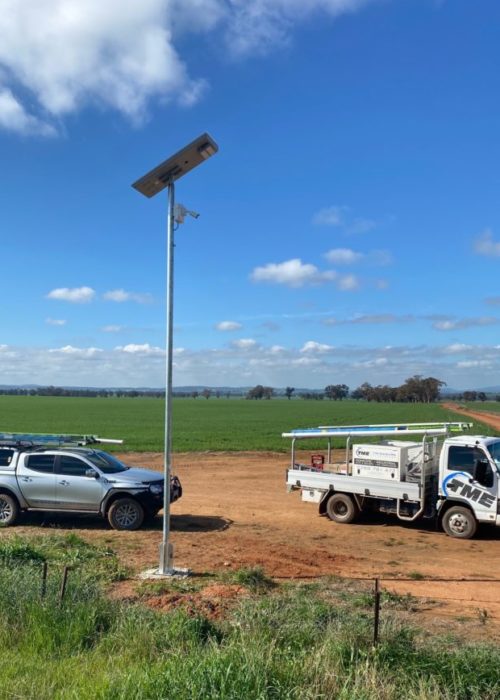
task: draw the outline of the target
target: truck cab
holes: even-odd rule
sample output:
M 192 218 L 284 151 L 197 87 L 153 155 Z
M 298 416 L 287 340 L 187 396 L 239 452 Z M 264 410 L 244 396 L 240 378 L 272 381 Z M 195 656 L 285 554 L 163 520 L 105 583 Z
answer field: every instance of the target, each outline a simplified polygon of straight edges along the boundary
M 500 438 L 493 437 L 461 435 L 449 438 L 444 441 L 440 456 L 440 469 L 437 507 L 444 530 L 452 536 L 465 538 L 473 536 L 476 530 L 477 524 L 483 522 L 500 526 Z

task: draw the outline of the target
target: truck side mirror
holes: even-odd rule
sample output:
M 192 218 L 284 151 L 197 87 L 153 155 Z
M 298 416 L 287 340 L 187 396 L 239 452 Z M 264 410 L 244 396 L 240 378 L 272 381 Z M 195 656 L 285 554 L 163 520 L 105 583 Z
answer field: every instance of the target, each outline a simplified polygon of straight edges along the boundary
M 483 486 L 488 487 L 493 486 L 493 473 L 490 466 L 489 462 L 485 459 L 478 459 L 475 463 L 473 471 L 473 477 L 477 482 Z
M 95 470 L 91 469 L 87 469 L 85 473 L 85 476 L 89 478 L 99 479 L 99 475 Z

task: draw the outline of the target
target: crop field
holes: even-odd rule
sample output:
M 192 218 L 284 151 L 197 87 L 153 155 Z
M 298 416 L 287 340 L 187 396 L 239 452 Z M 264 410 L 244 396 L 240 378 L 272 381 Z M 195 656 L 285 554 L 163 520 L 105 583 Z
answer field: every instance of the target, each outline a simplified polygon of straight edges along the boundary
M 473 402 L 464 402 L 464 404 L 469 410 L 476 411 L 480 411 L 496 413 L 500 413 L 500 401 L 475 401 Z
M 177 452 L 210 451 L 288 451 L 289 441 L 281 439 L 281 433 L 296 428 L 322 425 L 453 420 L 465 420 L 461 416 L 436 404 L 382 404 L 353 401 L 316 401 L 275 399 L 268 401 L 251 401 L 243 399 L 199 399 L 175 399 L 173 403 L 174 436 L 173 449 Z M 147 398 L 95 398 L 0 396 L 0 430 L 16 432 L 45 432 L 95 434 L 105 437 L 125 439 L 125 443 L 121 451 L 159 451 L 163 449 L 164 401 Z M 481 425 L 481 432 L 491 433 L 491 428 Z

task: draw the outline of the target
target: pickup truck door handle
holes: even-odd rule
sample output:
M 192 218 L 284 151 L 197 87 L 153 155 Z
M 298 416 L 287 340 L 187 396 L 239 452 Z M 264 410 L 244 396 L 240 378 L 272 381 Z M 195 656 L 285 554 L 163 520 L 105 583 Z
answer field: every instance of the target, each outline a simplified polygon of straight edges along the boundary
M 22 477 L 21 476 L 21 480 L 26 483 L 26 482 L 30 482 L 32 481 L 32 477 L 26 476 Z
M 69 481 L 62 479 L 64 480 L 59 481 L 59 484 L 64 485 L 62 486 L 66 486 L 69 485 Z

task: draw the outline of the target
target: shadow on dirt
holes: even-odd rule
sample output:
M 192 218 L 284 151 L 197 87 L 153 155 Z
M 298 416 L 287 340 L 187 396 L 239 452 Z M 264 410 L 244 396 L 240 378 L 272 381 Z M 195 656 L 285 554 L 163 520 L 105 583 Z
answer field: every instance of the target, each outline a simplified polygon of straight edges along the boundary
M 217 516 L 213 516 L 191 515 L 187 514 L 185 515 L 173 515 L 171 521 L 171 526 L 173 531 L 186 532 L 209 532 L 227 530 L 234 522 L 228 518 Z M 160 529 L 162 521 L 161 517 L 157 518 L 160 523 Z
M 431 518 L 418 520 L 413 522 L 407 522 L 399 520 L 395 515 L 387 515 L 382 513 L 365 511 L 348 527 L 365 526 L 377 526 L 390 529 L 396 527 L 415 531 L 421 534 L 436 534 L 447 538 L 447 536 L 435 520 Z M 476 534 L 472 540 L 493 541 L 500 539 L 500 528 L 484 524 L 480 524 Z
M 93 530 L 112 531 L 107 521 L 100 517 L 92 515 L 81 515 L 57 513 L 30 512 L 23 514 L 19 522 L 20 526 L 48 528 L 58 528 L 70 530 Z M 218 516 L 209 516 L 184 514 L 171 516 L 171 530 L 179 532 L 211 532 L 227 530 L 232 524 L 232 520 Z M 162 531 L 163 521 L 161 514 L 152 519 L 146 520 L 138 532 L 143 531 Z

